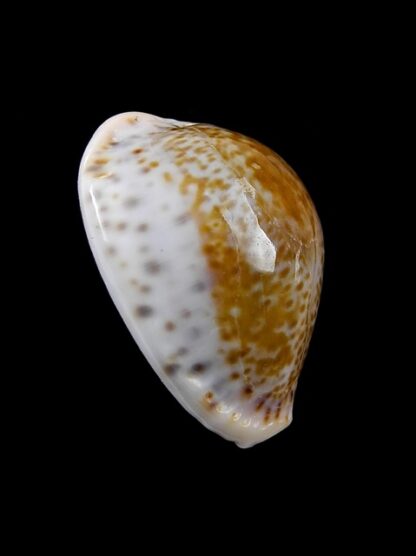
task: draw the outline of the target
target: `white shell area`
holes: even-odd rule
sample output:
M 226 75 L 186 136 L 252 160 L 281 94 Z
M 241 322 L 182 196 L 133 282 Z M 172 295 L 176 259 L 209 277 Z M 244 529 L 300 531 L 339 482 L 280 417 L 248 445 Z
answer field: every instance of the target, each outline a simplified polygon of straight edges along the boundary
M 241 395 L 242 383 L 228 378 L 236 369 L 224 360 L 224 343 L 220 335 L 212 293 L 213 277 L 202 249 L 200 227 L 193 211 L 196 189 L 192 184 L 185 192 L 182 188 L 183 169 L 165 143 L 175 131 L 192 125 L 136 112 L 118 115 L 106 121 L 93 136 L 83 156 L 79 176 L 79 194 L 82 214 L 89 242 L 99 269 L 111 296 L 132 335 L 151 366 L 168 389 L 187 410 L 208 428 L 242 447 L 249 447 L 272 436 L 287 426 L 292 418 L 292 399 L 282 410 L 279 418 L 265 422 L 261 413 L 254 411 L 253 399 L 246 399 Z M 246 260 L 261 273 L 280 272 L 276 251 L 279 246 L 267 237 L 250 207 L 250 183 L 235 177 L 214 148 L 203 169 L 189 158 L 187 164 L 194 175 L 202 177 L 213 172 L 221 179 L 231 184 L 229 196 L 235 194 L 234 210 L 248 211 L 247 222 L 252 232 L 249 240 L 241 236 L 241 229 L 235 224 L 238 220 L 229 209 L 222 207 L 221 213 Z M 221 193 L 207 193 L 204 201 L 207 209 L 221 205 Z M 311 268 L 311 290 L 317 289 L 322 269 Z M 289 376 L 291 368 L 289 364 L 279 381 Z

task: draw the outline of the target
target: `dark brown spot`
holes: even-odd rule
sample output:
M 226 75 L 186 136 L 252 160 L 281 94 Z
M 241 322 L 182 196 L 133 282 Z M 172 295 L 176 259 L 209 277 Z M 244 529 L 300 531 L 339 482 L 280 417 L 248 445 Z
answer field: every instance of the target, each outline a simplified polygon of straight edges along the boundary
M 192 286 L 192 291 L 197 292 L 201 292 L 205 290 L 206 289 L 206 285 L 204 282 L 200 281 L 199 281 Z
M 212 410 L 217 406 L 217 403 L 213 400 L 214 396 L 212 392 L 210 391 L 209 391 L 204 395 L 203 400 L 203 401 L 207 409 Z
M 153 313 L 153 308 L 147 305 L 141 305 L 136 308 L 136 316 L 141 317 L 148 317 L 152 315 Z
M 150 261 L 146 263 L 145 266 L 146 271 L 150 274 L 157 274 L 161 269 L 161 264 L 156 261 Z
M 250 386 L 248 385 L 244 387 L 242 392 L 244 396 L 248 397 L 252 397 L 251 396 L 253 392 L 253 388 Z
M 116 250 L 115 247 L 111 246 L 107 247 L 106 251 L 107 255 L 112 256 L 114 256 L 116 254 Z
M 240 351 L 237 349 L 232 349 L 234 350 L 230 350 L 228 354 L 227 353 L 226 361 L 230 364 L 232 365 L 236 363 L 240 358 Z
M 155 168 L 159 166 L 159 162 L 155 161 L 151 161 L 153 162 L 149 162 L 151 163 L 149 164 L 150 168 Z
M 142 223 L 137 226 L 137 231 L 139 232 L 143 232 L 147 231 L 149 227 L 147 223 Z
M 172 363 L 174 364 L 169 364 L 165 365 L 164 369 L 166 373 L 166 374 L 171 375 L 175 373 L 180 369 L 180 365 L 178 364 Z
M 265 422 L 263 423 L 267 423 L 269 421 L 270 417 L 270 412 L 271 412 L 270 408 L 267 408 L 263 421 Z
M 200 362 L 193 364 L 191 368 L 193 372 L 195 372 L 200 373 L 205 371 L 210 366 L 209 363 L 205 363 Z
M 232 372 L 230 375 L 230 380 L 234 381 L 239 379 L 240 375 L 238 372 Z
M 123 222 L 119 222 L 116 226 L 116 229 L 120 231 L 122 231 L 126 229 L 127 227 L 127 223 Z
M 132 154 L 139 154 L 143 152 L 143 149 L 141 148 L 135 148 L 137 149 L 133 149 Z
M 169 321 L 168 320 L 165 324 L 165 330 L 170 332 L 174 330 L 176 327 L 176 326 L 173 322 Z

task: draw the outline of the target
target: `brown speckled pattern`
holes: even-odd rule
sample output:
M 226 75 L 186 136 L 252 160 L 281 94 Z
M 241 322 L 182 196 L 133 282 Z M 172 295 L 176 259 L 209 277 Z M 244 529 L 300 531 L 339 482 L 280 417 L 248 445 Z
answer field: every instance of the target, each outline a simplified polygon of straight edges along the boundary
M 320 223 L 308 194 L 297 176 L 280 157 L 259 143 L 242 135 L 208 125 L 185 124 L 137 113 L 113 117 L 101 127 L 89 145 L 80 171 L 80 195 L 84 218 L 91 245 L 108 287 L 130 330 L 151 364 L 166 385 L 185 407 L 208 427 L 243 446 L 248 446 L 272 436 L 291 421 L 294 392 L 315 322 L 322 280 L 323 241 Z

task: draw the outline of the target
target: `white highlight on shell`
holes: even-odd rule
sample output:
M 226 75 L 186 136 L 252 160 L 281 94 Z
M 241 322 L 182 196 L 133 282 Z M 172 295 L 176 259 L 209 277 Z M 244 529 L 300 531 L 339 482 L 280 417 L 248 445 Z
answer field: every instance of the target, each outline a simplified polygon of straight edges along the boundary
M 235 204 L 232 209 L 222 208 L 221 212 L 223 216 L 230 228 L 236 240 L 238 247 L 242 254 L 253 267 L 256 271 L 274 273 L 276 257 L 276 248 L 260 226 L 257 218 L 246 196 L 246 191 L 254 191 L 254 188 L 244 179 L 234 179 L 235 198 L 234 199 Z M 248 231 L 244 231 L 238 221 L 242 214 L 245 226 Z

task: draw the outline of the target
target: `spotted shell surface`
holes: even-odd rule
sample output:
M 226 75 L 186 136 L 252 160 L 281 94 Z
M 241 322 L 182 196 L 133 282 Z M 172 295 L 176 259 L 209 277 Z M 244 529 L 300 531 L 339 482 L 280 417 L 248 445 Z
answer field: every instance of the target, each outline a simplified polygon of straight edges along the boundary
M 82 159 L 79 177 L 79 195 L 86 232 L 99 269 L 115 304 L 141 350 L 162 381 L 181 404 L 206 427 L 243 447 L 249 447 L 274 435 L 290 424 L 295 389 L 310 339 L 318 308 L 323 270 L 323 238 L 320 223 L 312 202 L 298 176 L 276 153 L 251 138 L 210 125 L 185 123 L 132 111 L 112 117 L 99 128 L 91 140 Z

